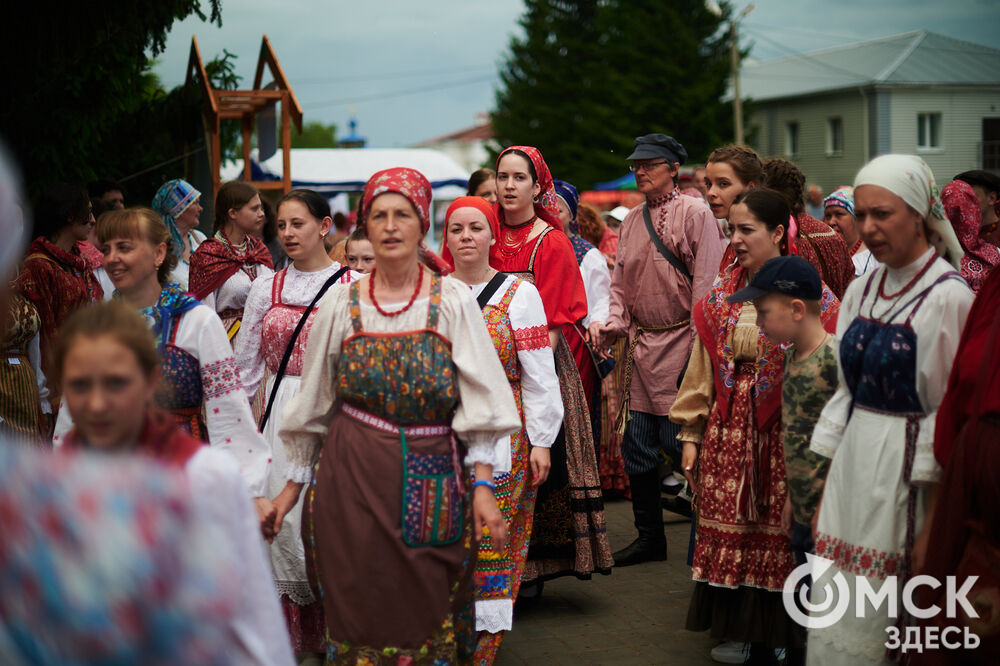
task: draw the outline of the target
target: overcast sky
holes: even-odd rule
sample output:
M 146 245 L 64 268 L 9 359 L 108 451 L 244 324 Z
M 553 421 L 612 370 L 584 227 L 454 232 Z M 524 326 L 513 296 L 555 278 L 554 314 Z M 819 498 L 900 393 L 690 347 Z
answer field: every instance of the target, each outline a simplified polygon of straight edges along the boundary
M 400 0 L 365 1 L 301 0 L 223 0 L 222 29 L 191 18 L 175 25 L 155 70 L 168 88 L 183 82 L 192 34 L 197 35 L 203 58 L 207 61 L 227 49 L 237 55 L 237 72 L 245 77 L 241 87 L 251 86 L 262 34 L 267 34 L 304 110 L 305 119 L 337 124 L 340 136 L 347 134 L 347 119 L 356 114 L 360 132 L 375 147 L 405 146 L 473 125 L 477 114 L 492 108 L 498 78 L 497 73 L 524 7 L 520 0 L 429 0 L 419 3 Z M 751 57 L 761 60 L 925 28 L 953 37 L 1000 48 L 1000 0 L 757 0 L 755 9 L 745 20 L 742 43 L 753 46 Z M 748 2 L 740 0 L 733 5 L 740 11 Z

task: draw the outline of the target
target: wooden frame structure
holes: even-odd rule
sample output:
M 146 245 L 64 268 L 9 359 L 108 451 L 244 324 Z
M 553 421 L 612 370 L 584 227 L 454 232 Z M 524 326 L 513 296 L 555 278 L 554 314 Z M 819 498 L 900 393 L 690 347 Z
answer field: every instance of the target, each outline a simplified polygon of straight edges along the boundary
M 290 161 L 291 139 L 291 122 L 302 132 L 302 109 L 288 82 L 266 35 L 263 35 L 262 42 L 252 90 L 235 90 L 213 89 L 206 73 L 196 38 L 193 35 L 185 86 L 195 81 L 201 86 L 204 99 L 203 117 L 210 147 L 210 166 L 212 175 L 213 201 L 221 185 L 221 142 L 220 138 L 221 120 L 241 120 L 242 152 L 244 164 L 243 180 L 261 190 L 281 189 L 285 193 L 291 190 L 291 168 Z M 251 176 L 250 149 L 256 115 L 268 107 L 281 102 L 281 147 L 283 159 L 283 181 L 252 181 Z M 269 70 L 274 82 L 266 88 L 261 88 L 265 65 Z

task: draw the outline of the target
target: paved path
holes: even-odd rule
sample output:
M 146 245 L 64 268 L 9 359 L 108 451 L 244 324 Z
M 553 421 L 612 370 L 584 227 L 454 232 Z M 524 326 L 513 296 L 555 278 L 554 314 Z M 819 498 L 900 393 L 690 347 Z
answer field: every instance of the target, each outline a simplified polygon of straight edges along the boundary
M 567 577 L 545 583 L 544 595 L 534 606 L 516 609 L 514 628 L 505 638 L 497 662 L 498 666 L 512 666 L 518 664 L 612 664 L 616 665 L 667 664 L 679 666 L 713 664 L 708 654 L 715 643 L 706 633 L 689 632 L 683 629 L 693 584 L 686 561 L 690 523 L 680 516 L 665 512 L 669 560 L 613 570 L 611 576 L 596 576 L 589 582 Z M 606 514 L 612 550 L 622 548 L 635 538 L 630 504 L 626 499 L 606 502 Z

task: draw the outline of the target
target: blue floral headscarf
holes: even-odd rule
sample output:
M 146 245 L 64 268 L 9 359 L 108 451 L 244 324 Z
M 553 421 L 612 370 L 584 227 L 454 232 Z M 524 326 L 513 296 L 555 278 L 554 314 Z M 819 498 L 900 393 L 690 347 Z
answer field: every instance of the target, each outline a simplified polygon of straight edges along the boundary
M 174 179 L 163 184 L 157 192 L 152 201 L 152 207 L 163 219 L 173 240 L 174 252 L 179 258 L 184 245 L 178 228 L 176 224 L 176 218 L 201 196 L 201 192 L 196 189 L 189 183 L 182 179 Z

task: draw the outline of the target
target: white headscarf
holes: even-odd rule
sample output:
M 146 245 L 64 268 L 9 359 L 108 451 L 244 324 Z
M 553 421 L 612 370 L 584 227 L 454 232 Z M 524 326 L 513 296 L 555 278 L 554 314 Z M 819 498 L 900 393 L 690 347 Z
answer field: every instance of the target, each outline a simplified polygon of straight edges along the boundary
M 25 227 L 25 213 L 19 179 L 13 162 L 5 150 L 0 147 L 0 238 L 4 239 L 0 246 L 0 279 L 6 280 L 7 273 L 21 257 L 24 243 L 28 235 L 28 231 Z
M 877 157 L 864 166 L 855 177 L 854 187 L 869 185 L 880 186 L 898 196 L 912 208 L 924 217 L 929 241 L 941 255 L 957 269 L 964 253 L 951 225 L 946 218 L 940 197 L 940 193 L 928 164 L 915 155 L 890 154 Z

